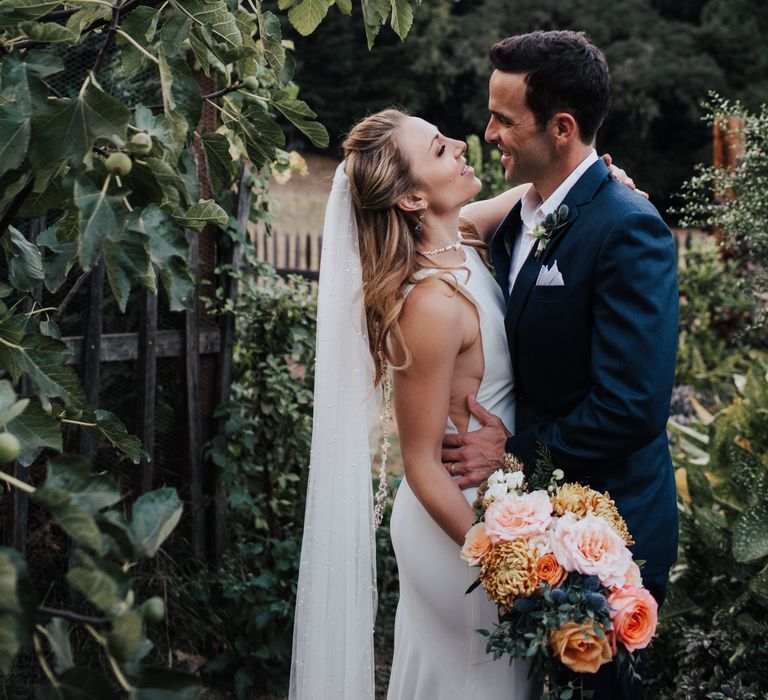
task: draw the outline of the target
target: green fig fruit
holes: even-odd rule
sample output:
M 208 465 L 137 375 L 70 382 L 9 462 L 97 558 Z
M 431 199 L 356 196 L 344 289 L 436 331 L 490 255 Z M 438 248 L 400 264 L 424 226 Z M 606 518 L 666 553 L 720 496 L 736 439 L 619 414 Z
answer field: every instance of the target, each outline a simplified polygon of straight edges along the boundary
M 132 170 L 132 161 L 128 155 L 122 152 L 113 152 L 106 160 L 105 166 L 109 172 L 114 175 L 127 175 Z
M 144 132 L 140 132 L 133 135 L 129 142 L 129 147 L 132 153 L 139 155 L 146 155 L 150 153 L 153 145 L 151 136 Z
M 161 622 L 165 616 L 165 605 L 163 600 L 160 596 L 155 596 L 144 602 L 142 606 L 142 615 L 145 622 L 155 624 Z
M 0 435 L 0 462 L 5 463 L 11 462 L 17 458 L 22 446 L 16 436 L 9 432 L 2 432 Z
M 254 91 L 258 90 L 259 86 L 259 80 L 254 76 L 247 76 L 242 82 L 243 87 L 250 91 Z

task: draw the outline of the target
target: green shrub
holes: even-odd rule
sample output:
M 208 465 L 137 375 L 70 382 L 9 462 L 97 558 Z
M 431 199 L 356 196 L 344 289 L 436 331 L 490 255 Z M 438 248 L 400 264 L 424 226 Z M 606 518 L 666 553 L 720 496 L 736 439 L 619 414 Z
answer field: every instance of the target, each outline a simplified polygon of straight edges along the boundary
M 206 452 L 221 476 L 228 494 L 230 547 L 217 567 L 198 562 L 173 570 L 172 606 L 177 606 L 176 618 L 187 622 L 174 630 L 175 638 L 189 640 L 196 653 L 211 661 L 202 670 L 212 684 L 229 687 L 239 699 L 251 698 L 254 692 L 282 693 L 286 690 L 292 644 L 292 626 L 305 500 L 306 479 L 311 437 L 315 310 L 316 300 L 310 284 L 298 277 L 282 280 L 268 264 L 257 260 L 249 247 L 245 256 L 249 271 L 234 273 L 239 283 L 238 301 L 224 303 L 218 290 L 218 311 L 235 314 L 236 334 L 231 401 L 216 411 L 223 424 L 223 433 L 211 439 Z
M 737 398 L 713 414 L 698 404 L 696 418 L 687 426 L 670 421 L 680 497 L 681 543 L 680 559 L 673 569 L 668 602 L 662 610 L 663 620 L 651 654 L 649 681 L 655 697 L 685 700 L 731 698 L 755 700 L 768 695 L 768 648 L 764 645 L 768 629 L 768 407 L 768 356 L 754 351 L 749 356 L 750 368 L 746 375 L 737 375 L 734 385 Z

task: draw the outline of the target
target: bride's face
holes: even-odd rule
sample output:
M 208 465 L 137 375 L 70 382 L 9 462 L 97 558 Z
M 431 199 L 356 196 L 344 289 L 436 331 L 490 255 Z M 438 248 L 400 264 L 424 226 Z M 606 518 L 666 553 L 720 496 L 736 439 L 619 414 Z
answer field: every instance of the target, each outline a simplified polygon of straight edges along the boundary
M 459 208 L 473 198 L 483 186 L 471 167 L 467 165 L 465 156 L 466 146 L 464 142 L 443 136 L 435 126 L 417 117 L 407 116 L 400 127 L 397 136 L 398 146 L 406 155 L 410 163 L 412 176 L 417 185 L 417 194 L 421 196 L 431 212 L 438 214 Z

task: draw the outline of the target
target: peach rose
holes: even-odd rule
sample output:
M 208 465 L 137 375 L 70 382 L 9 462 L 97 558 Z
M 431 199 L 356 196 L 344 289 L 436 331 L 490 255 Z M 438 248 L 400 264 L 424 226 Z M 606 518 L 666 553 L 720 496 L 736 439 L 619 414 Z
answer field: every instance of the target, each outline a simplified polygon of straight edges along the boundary
M 496 499 L 487 509 L 485 515 L 486 531 L 493 544 L 503 541 L 510 541 L 520 537 L 528 537 L 544 533 L 551 521 L 551 505 L 549 497 L 545 491 L 540 490 L 520 495 L 511 493 Z
M 491 540 L 487 537 L 485 524 L 481 522 L 472 526 L 465 536 L 465 542 L 461 550 L 461 557 L 470 566 L 475 566 L 479 564 L 492 545 Z
M 613 627 L 618 641 L 622 642 L 629 652 L 645 648 L 650 642 L 655 633 L 658 619 L 658 604 L 646 588 L 629 587 L 617 590 L 609 596 L 608 601 Z
M 549 552 L 540 557 L 536 564 L 536 573 L 540 582 L 546 582 L 551 589 L 561 584 L 566 577 L 567 573 L 557 560 L 553 554 Z
M 625 585 L 627 569 L 633 558 L 622 539 L 605 520 L 591 513 L 586 514 L 580 521 L 571 511 L 558 518 L 551 534 L 551 545 L 556 558 L 567 571 L 576 571 L 583 574 L 597 576 L 603 585 L 609 587 Z
M 602 629 L 596 630 L 591 620 L 580 624 L 570 621 L 552 631 L 550 641 L 555 656 L 567 667 L 577 673 L 594 673 L 604 664 L 612 660 L 611 648 L 606 634 Z

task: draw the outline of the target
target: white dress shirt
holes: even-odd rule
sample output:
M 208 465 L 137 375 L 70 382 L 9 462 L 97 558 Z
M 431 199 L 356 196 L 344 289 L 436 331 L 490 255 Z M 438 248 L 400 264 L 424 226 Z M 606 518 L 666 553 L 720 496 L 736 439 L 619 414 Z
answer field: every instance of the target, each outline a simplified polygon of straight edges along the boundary
M 547 215 L 556 211 L 572 188 L 589 167 L 598 160 L 597 152 L 593 149 L 586 157 L 543 203 L 532 185 L 521 198 L 521 232 L 515 239 L 512 252 L 509 276 L 509 290 L 510 296 L 521 268 L 529 255 L 536 241 L 532 233 L 535 226 L 543 221 Z

